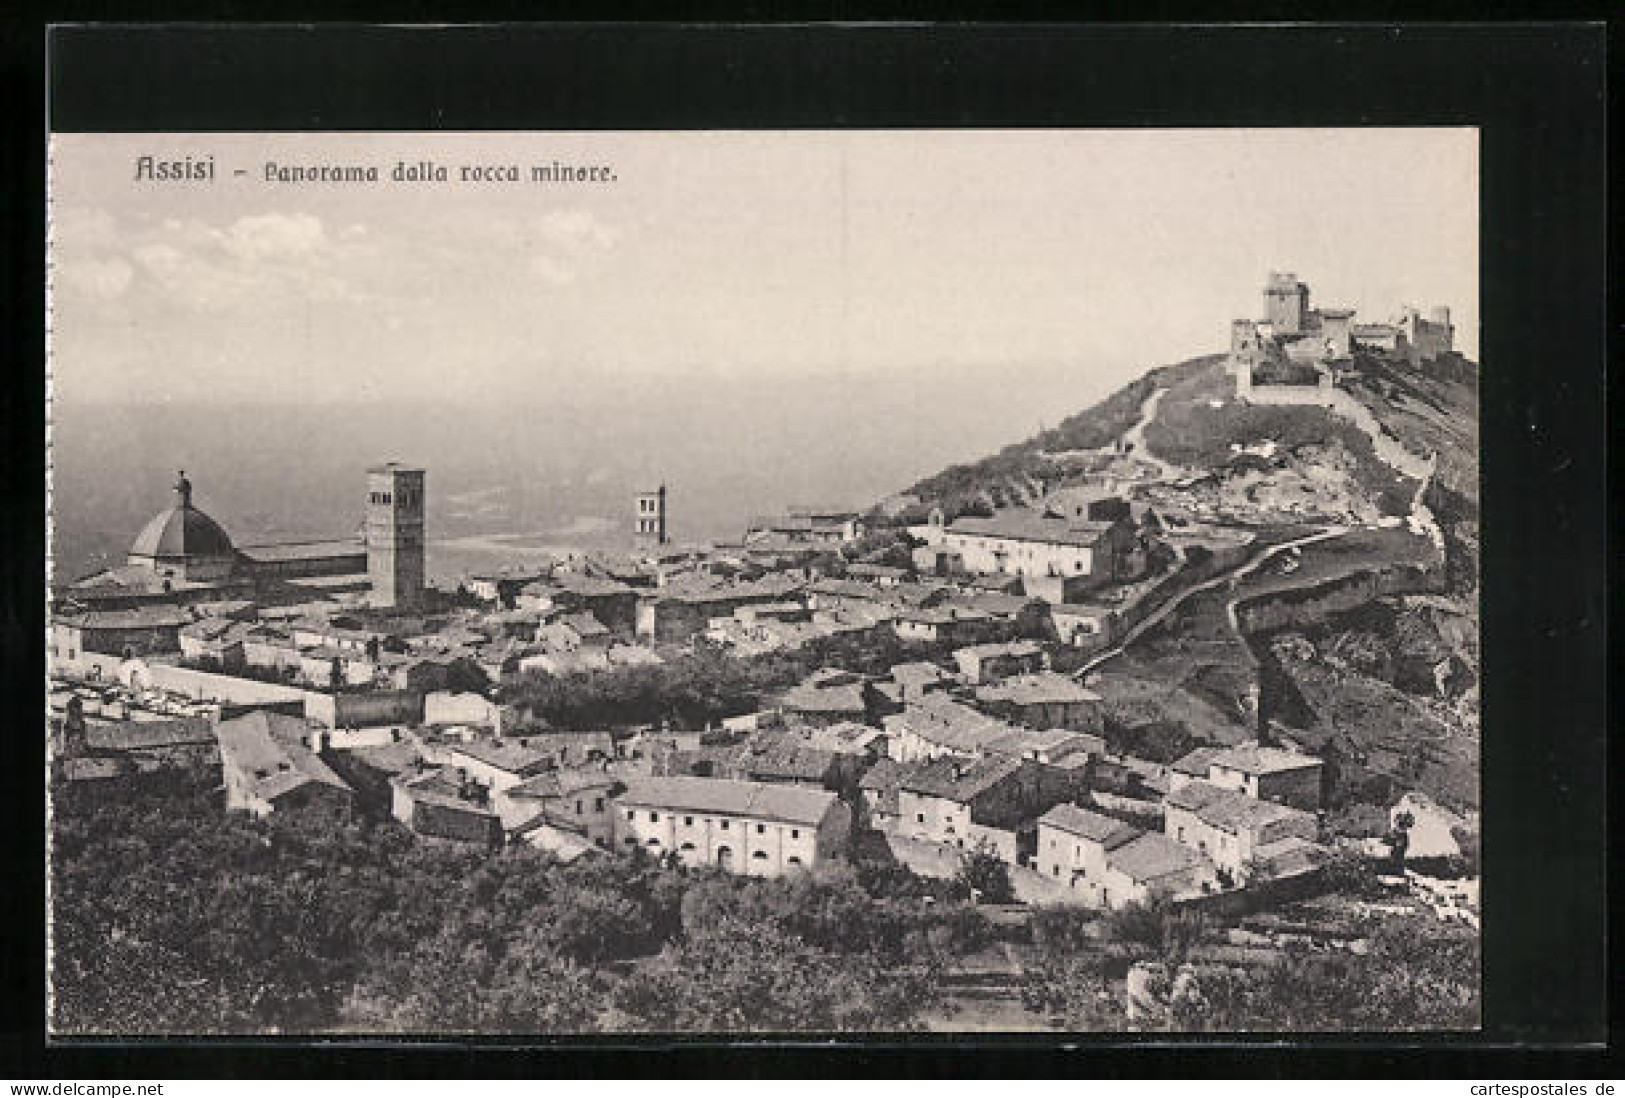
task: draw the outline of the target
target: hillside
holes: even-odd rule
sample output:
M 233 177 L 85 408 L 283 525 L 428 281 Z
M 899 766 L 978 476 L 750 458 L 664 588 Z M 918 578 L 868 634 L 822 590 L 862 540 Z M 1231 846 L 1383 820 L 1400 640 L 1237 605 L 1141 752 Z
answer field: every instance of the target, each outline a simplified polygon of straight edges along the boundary
M 1166 763 L 1200 743 L 1231 743 L 1260 734 L 1287 738 L 1337 757 L 1331 806 L 1338 819 L 1367 818 L 1398 790 L 1419 787 L 1447 804 L 1476 804 L 1478 737 L 1477 708 L 1477 366 L 1455 355 L 1421 366 L 1363 350 L 1339 366 L 1336 391 L 1318 394 L 1312 386 L 1237 398 L 1225 355 L 1210 355 L 1154 370 L 1057 426 L 979 461 L 953 466 L 914 485 L 915 513 L 940 505 L 948 515 L 1035 504 L 1056 489 L 1085 484 L 1108 488 L 1167 514 L 1249 528 L 1265 541 L 1279 541 L 1316 527 L 1335 531 L 1285 558 L 1233 576 L 1185 601 L 1089 671 L 1089 684 L 1105 699 L 1108 735 L 1118 749 Z
M 1233 518 L 1265 524 L 1309 518 L 1372 520 L 1406 514 L 1417 484 L 1380 459 L 1365 432 L 1324 408 L 1236 402 L 1224 355 L 1209 355 L 1154 370 L 1049 430 L 973 462 L 953 465 L 906 490 L 926 508 L 941 505 L 948 514 L 1029 503 L 1060 487 L 1107 478 L 1144 487 L 1141 494 L 1163 503 L 1226 511 Z M 1439 472 L 1432 490 L 1441 518 L 1477 526 L 1477 417 L 1476 366 L 1454 357 L 1422 370 L 1362 352 L 1351 364 L 1339 385 L 1372 412 L 1385 429 L 1418 458 L 1437 451 Z M 1178 472 L 1179 492 L 1146 486 L 1153 472 Z M 1163 394 L 1142 423 L 1147 404 L 1160 389 Z M 1124 450 L 1119 441 L 1133 435 L 1138 445 Z

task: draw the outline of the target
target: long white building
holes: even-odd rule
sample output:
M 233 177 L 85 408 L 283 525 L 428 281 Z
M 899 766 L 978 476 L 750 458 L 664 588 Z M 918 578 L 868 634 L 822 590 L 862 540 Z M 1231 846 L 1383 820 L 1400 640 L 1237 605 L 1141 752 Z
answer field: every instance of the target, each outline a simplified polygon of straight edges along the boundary
M 792 785 L 681 776 L 635 779 L 614 802 L 616 848 L 625 852 L 637 847 L 656 857 L 673 851 L 688 866 L 712 865 L 743 875 L 769 877 L 811 867 L 843 852 L 850 829 L 850 810 L 834 793 Z

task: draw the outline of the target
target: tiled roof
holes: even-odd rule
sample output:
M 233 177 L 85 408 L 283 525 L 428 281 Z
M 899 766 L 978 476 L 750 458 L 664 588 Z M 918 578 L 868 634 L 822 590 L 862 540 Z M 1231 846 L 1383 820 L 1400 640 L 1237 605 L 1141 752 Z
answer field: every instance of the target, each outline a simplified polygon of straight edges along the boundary
M 452 754 L 461 754 L 500 770 L 520 774 L 547 763 L 551 756 L 535 746 L 527 746 L 511 740 L 499 741 L 484 739 L 465 743 L 457 743 L 451 747 Z
M 317 782 L 348 791 L 350 787 L 301 741 L 311 728 L 304 719 L 255 709 L 243 716 L 220 722 L 216 730 L 224 765 L 244 776 L 259 797 L 269 801 L 301 785 Z
M 915 661 L 895 665 L 890 668 L 890 675 L 896 682 L 910 686 L 916 686 L 941 682 L 951 677 L 949 673 L 935 664 L 922 661 Z
M 1114 523 L 1084 520 L 1050 518 L 1040 512 L 1023 508 L 1012 508 L 998 511 L 992 516 L 961 516 L 947 527 L 948 533 L 1092 548 Z
M 904 768 L 902 764 L 888 757 L 882 757 L 859 779 L 859 789 L 880 791 L 881 790 L 896 789 L 903 776 Z
M 1170 770 L 1200 779 L 1206 779 L 1209 774 L 1209 764 L 1213 758 L 1222 754 L 1224 749 L 1210 746 L 1194 749 L 1170 765 Z
M 860 754 L 875 738 L 885 736 L 884 731 L 871 725 L 848 721 L 843 721 L 831 725 L 801 729 L 801 733 L 812 746 L 844 754 Z
M 88 724 L 84 734 L 86 746 L 93 750 L 104 751 L 125 751 L 157 748 L 171 746 L 212 745 L 216 742 L 212 721 L 201 717 L 186 717 L 171 720 L 151 721 L 125 721 L 106 724 Z
M 988 716 L 938 693 L 926 695 L 906 707 L 903 712 L 885 718 L 886 729 L 896 732 L 912 732 L 928 742 L 960 751 L 977 752 L 1014 730 L 1014 726 Z
M 1044 672 L 1014 676 L 1001 682 L 978 687 L 976 693 L 977 699 L 988 702 L 1027 705 L 1065 703 L 1100 702 L 1100 696 L 1069 677 L 1051 672 Z
M 802 786 L 692 777 L 651 777 L 633 779 L 618 800 L 622 805 L 673 811 L 690 811 L 812 825 L 820 823 L 837 799 L 835 794 Z
M 1222 788 L 1205 781 L 1192 781 L 1167 795 L 1166 804 L 1170 807 L 1191 811 L 1205 822 L 1233 834 L 1246 830 L 1256 830 L 1280 820 L 1309 814 L 1290 807 L 1256 799 L 1239 792 Z
M 56 619 L 62 624 L 90 630 L 103 629 L 113 630 L 179 627 L 187 624 L 193 620 L 192 615 L 183 609 L 172 607 L 153 606 L 124 610 L 96 610 L 73 616 L 63 616 Z
M 843 713 L 862 713 L 866 711 L 865 686 L 860 682 L 827 687 L 803 683 L 789 689 L 782 697 L 783 708 L 800 712 Z
M 1038 822 L 1103 845 L 1109 850 L 1122 845 L 1142 834 L 1141 830 L 1120 820 L 1070 804 L 1062 804 L 1054 807 L 1039 818 Z
M 1152 884 L 1167 877 L 1184 872 L 1202 865 L 1205 861 L 1198 853 L 1164 835 L 1153 832 L 1142 834 L 1107 852 L 1107 865 L 1121 872 L 1137 883 Z
M 1073 744 L 1076 751 L 1098 755 L 1103 754 L 1105 749 L 1105 739 L 1095 735 L 1066 729 L 1035 729 L 1019 728 L 987 744 L 987 750 L 1020 757 L 1026 751 L 1051 751 L 1064 745 Z
M 1002 658 L 1025 658 L 1041 656 L 1043 648 L 1033 641 L 1012 641 L 1010 642 L 978 644 L 956 649 L 954 653 L 957 658 L 962 655 L 979 659 Z
M 835 751 L 815 746 L 795 734 L 769 731 L 758 734 L 742 746 L 735 758 L 735 764 L 750 777 L 821 782 L 836 760 Z
M 564 768 L 545 772 L 509 788 L 505 794 L 510 797 L 528 797 L 540 799 L 548 799 L 567 796 L 582 790 L 607 788 L 616 784 L 618 779 L 606 771 L 599 769 Z
M 331 540 L 239 546 L 241 552 L 255 562 L 280 562 L 339 557 L 365 557 L 367 547 L 358 539 Z
M 1213 756 L 1210 762 L 1251 775 L 1271 774 L 1322 766 L 1321 760 L 1315 757 L 1253 743 L 1247 743 L 1224 749 Z
M 1273 879 L 1292 877 L 1313 871 L 1325 863 L 1327 856 L 1326 847 L 1297 836 L 1289 836 L 1274 842 L 1258 847 L 1254 853 L 1255 859 L 1263 864 L 1266 874 Z
M 1020 761 L 992 756 L 970 762 L 949 758 L 942 758 L 914 763 L 905 767 L 898 786 L 907 791 L 966 803 L 1017 773 L 1021 767 Z

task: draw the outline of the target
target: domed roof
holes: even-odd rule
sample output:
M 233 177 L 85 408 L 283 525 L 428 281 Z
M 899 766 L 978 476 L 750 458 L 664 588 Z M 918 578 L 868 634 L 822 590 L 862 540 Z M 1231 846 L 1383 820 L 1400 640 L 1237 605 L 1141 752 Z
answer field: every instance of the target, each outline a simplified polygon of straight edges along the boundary
M 176 504 L 152 517 L 131 545 L 130 555 L 155 558 L 214 557 L 231 557 L 235 551 L 230 539 L 222 527 L 206 514 L 191 505 L 190 498 L 191 487 L 183 473 L 175 486 Z

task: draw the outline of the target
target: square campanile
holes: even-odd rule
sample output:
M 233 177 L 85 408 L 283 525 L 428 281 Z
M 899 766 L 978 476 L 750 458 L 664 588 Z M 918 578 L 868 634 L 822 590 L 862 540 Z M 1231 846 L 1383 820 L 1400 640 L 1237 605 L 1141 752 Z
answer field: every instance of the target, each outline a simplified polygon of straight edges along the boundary
M 366 531 L 368 570 L 374 605 L 391 608 L 415 608 L 421 603 L 425 580 L 425 471 L 391 462 L 369 468 Z

